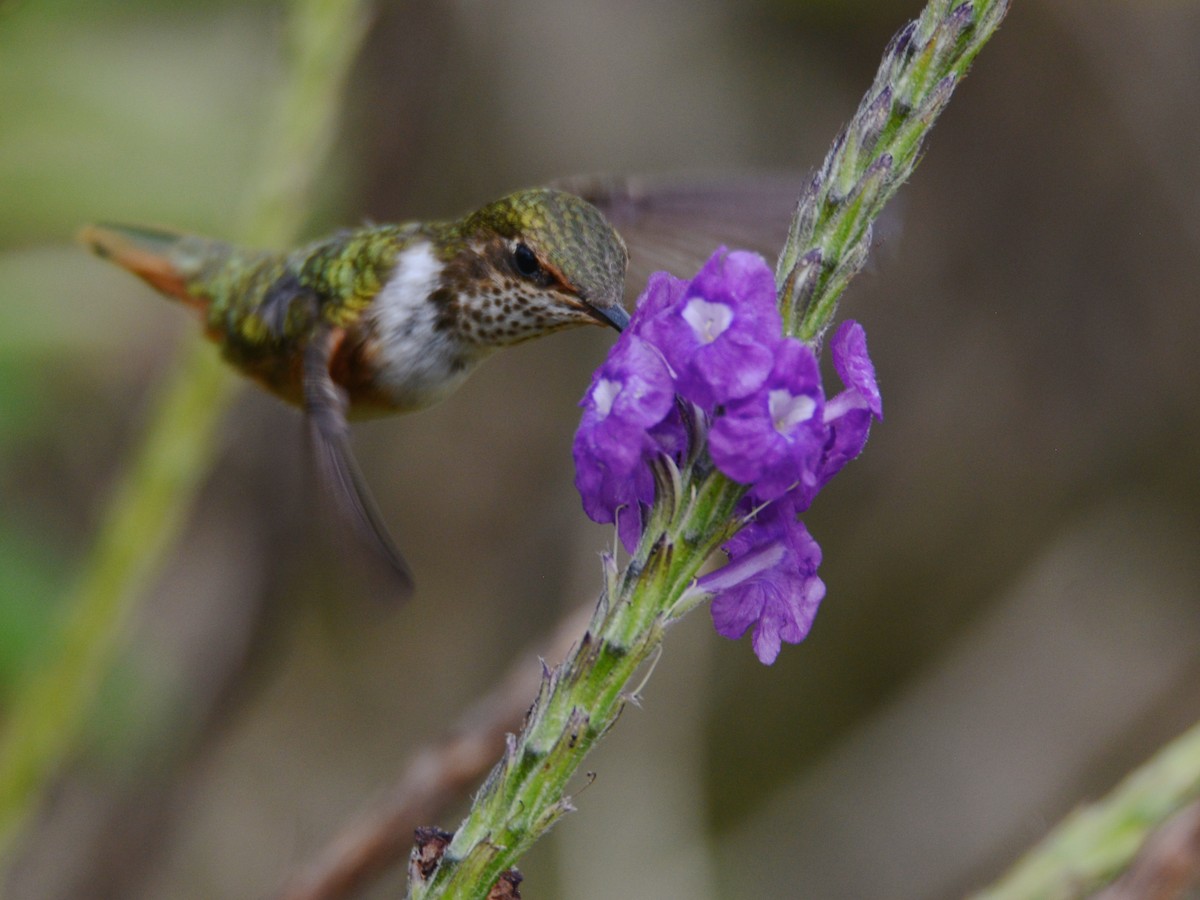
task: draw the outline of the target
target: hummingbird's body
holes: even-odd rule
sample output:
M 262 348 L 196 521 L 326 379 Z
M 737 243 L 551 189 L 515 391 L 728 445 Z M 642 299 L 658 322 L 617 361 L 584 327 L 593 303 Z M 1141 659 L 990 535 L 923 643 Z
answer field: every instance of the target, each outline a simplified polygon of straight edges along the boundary
M 513 193 L 455 222 L 371 226 L 343 231 L 292 252 L 247 251 L 221 241 L 140 227 L 103 225 L 86 228 L 81 238 L 99 255 L 112 259 L 163 292 L 198 310 L 207 334 L 232 364 L 279 396 L 306 409 L 325 474 L 350 515 L 373 539 L 407 580 L 407 568 L 391 544 L 354 466 L 347 439 L 346 417 L 410 411 L 434 404 L 455 390 L 478 363 L 496 349 L 576 325 L 596 323 L 622 328 L 629 319 L 621 304 L 628 257 L 624 242 L 596 208 L 572 194 L 550 188 Z
M 476 365 L 497 348 L 584 323 L 624 324 L 621 300 L 626 259 L 624 243 L 596 209 L 570 194 L 546 189 L 514 194 L 456 222 L 369 226 L 341 232 L 290 252 L 249 251 L 207 238 L 128 226 L 92 226 L 82 237 L 98 254 L 113 259 L 164 292 L 197 309 L 207 332 L 232 364 L 286 400 L 304 405 L 303 353 L 321 334 L 334 334 L 328 365 L 333 382 L 346 393 L 349 412 L 356 417 L 410 411 L 434 404 L 456 389 Z
M 248 252 L 220 242 L 192 236 L 177 237 L 167 255 L 182 283 L 166 285 L 167 292 L 198 308 L 208 336 L 219 344 L 227 361 L 287 401 L 303 406 L 303 353 L 317 334 L 327 329 L 340 332 L 329 362 L 331 378 L 346 394 L 350 416 L 410 411 L 428 406 L 452 392 L 490 348 L 470 341 L 454 318 L 461 301 L 440 291 L 451 253 L 434 251 L 444 227 L 414 224 L 366 227 L 341 233 L 287 253 Z M 466 306 L 476 302 L 473 291 Z

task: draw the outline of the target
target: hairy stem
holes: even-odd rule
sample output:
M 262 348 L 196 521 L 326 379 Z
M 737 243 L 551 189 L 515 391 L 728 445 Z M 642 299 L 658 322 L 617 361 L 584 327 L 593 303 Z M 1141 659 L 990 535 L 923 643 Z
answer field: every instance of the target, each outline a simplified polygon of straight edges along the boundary
M 615 722 L 628 696 L 627 688 L 659 644 L 673 604 L 691 582 L 699 565 L 726 538 L 726 525 L 744 489 L 714 471 L 698 487 L 697 502 L 682 504 L 664 528 L 647 528 L 633 564 L 607 590 L 588 630 L 560 667 L 543 675 L 541 690 L 519 738 L 510 741 L 503 759 L 477 796 L 471 816 L 459 828 L 431 879 L 410 884 L 410 898 L 485 898 L 493 882 L 572 806 L 564 791 L 588 751 Z
M 1008 10 L 1008 0 L 980 0 L 958 3 L 948 0 L 930 0 L 919 19 L 908 24 L 891 40 L 872 84 L 851 121 L 834 142 L 820 169 L 813 174 L 802 196 L 785 245 L 777 261 L 776 278 L 786 332 L 807 341 L 817 340 L 832 320 L 840 294 L 865 263 L 870 247 L 873 222 L 893 195 L 912 173 L 920 159 L 924 141 L 975 56 L 994 33 Z
M 118 649 L 121 630 L 138 598 L 162 568 L 215 454 L 217 424 L 236 386 L 210 347 L 195 345 L 187 351 L 166 380 L 139 447 L 115 490 L 105 518 L 65 610 L 65 617 L 52 650 L 14 698 L 0 746 L 0 860 L 11 856 L 14 837 L 75 740 L 97 687 Z M 366 0 L 295 0 L 289 13 L 287 63 L 268 136 L 258 187 L 247 207 L 242 237 L 253 244 L 280 245 L 293 240 L 303 223 L 311 188 L 332 140 L 339 94 L 366 27 Z

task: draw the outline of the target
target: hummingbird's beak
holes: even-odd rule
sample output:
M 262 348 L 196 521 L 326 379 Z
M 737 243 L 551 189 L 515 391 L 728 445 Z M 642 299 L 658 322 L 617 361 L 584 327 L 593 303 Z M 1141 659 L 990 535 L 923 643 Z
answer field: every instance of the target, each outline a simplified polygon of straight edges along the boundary
M 622 332 L 628 326 L 630 319 L 629 315 L 623 307 L 619 305 L 601 308 L 585 303 L 586 310 L 600 323 L 612 326 L 617 332 Z

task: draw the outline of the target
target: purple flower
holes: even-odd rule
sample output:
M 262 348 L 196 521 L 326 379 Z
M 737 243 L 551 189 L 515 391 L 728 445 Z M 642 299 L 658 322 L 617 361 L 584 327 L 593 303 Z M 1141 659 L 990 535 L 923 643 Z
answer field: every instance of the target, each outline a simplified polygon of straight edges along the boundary
M 656 271 L 649 277 L 646 288 L 638 298 L 628 329 L 636 334 L 640 334 L 646 323 L 657 315 L 667 312 L 677 305 L 688 288 L 688 282 L 677 278 L 664 271 Z
M 753 625 L 752 647 L 759 660 L 768 666 L 775 661 L 783 642 L 798 643 L 807 636 L 826 588 L 816 573 L 821 557 L 820 548 L 797 517 L 794 507 L 786 498 L 769 505 L 723 546 L 730 559 L 726 566 L 699 579 L 695 588 L 716 594 L 710 606 L 715 629 L 724 637 L 736 639 Z
M 756 390 L 772 369 L 775 348 L 782 339 L 782 321 L 776 305 L 774 277 L 766 262 L 756 254 L 719 248 L 681 294 L 677 284 L 660 286 L 654 296 L 645 300 L 646 312 L 635 326 L 636 331 L 661 350 L 676 379 L 676 388 L 681 395 L 709 410 L 732 399 L 744 397 Z
M 805 343 L 788 338 L 776 348 L 774 367 L 761 386 L 750 396 L 730 402 L 715 420 L 709 434 L 709 450 L 714 463 L 725 474 L 739 483 L 751 485 L 754 498 L 767 501 L 781 497 L 797 484 L 813 481 L 812 474 L 821 455 L 825 435 L 822 427 L 823 401 L 820 374 L 815 354 Z
M 640 504 L 652 502 L 655 488 L 647 461 L 662 449 L 664 438 L 653 431 L 674 408 L 674 392 L 669 371 L 658 352 L 635 334 L 624 334 L 595 376 L 581 404 L 585 411 L 572 448 L 576 466 L 576 485 L 589 518 L 604 524 L 616 521 L 623 544 L 632 551 L 642 530 Z
M 817 467 L 813 493 L 823 487 L 847 462 L 860 454 L 866 442 L 872 417 L 882 420 L 882 403 L 875 376 L 874 368 L 867 353 L 865 334 L 862 326 L 852 320 L 847 320 L 839 328 L 831 344 L 834 366 L 847 388 L 826 403 L 824 414 L 826 437 L 824 449 Z
M 865 402 L 867 407 L 875 418 L 882 421 L 882 402 L 876 379 L 874 368 L 867 351 L 865 331 L 861 325 L 853 320 L 846 320 L 838 329 L 831 343 L 831 347 L 835 369 L 847 389 L 855 391 Z
M 706 441 L 712 462 L 725 476 L 747 487 L 740 514 L 765 503 L 724 546 L 729 558 L 726 566 L 699 579 L 691 590 L 712 595 L 711 611 L 717 632 L 734 639 L 753 627 L 753 651 L 764 664 L 774 663 L 783 643 L 799 643 L 808 633 L 826 588 L 816 573 L 822 554 L 798 516 L 828 480 L 864 448 L 872 418 L 882 418 L 882 402 L 862 327 L 848 320 L 830 342 L 833 364 L 845 388 L 826 401 L 816 354 L 808 344 L 783 336 L 773 276 L 761 256 L 719 249 L 689 283 L 660 272 L 651 277 L 630 322 L 596 375 L 583 401 L 584 414 L 574 442 L 576 481 L 587 514 L 597 522 L 616 523 L 621 542 L 632 553 L 642 533 L 642 506 L 653 503 L 655 484 L 650 462 L 664 455 L 684 464 L 689 440 Z M 676 401 L 677 394 L 698 408 L 689 429 Z
M 807 509 L 818 491 L 851 459 L 857 456 L 865 445 L 872 417 L 881 417 L 881 400 L 861 325 L 849 320 L 840 327 L 831 344 L 834 365 L 848 387 L 835 397 L 825 402 L 815 355 L 808 346 L 791 338 L 783 339 L 777 348 L 773 370 L 754 393 L 726 404 L 717 414 L 709 434 L 709 452 L 716 466 L 731 479 L 750 487 L 749 496 L 760 501 L 771 501 L 788 494 L 797 510 Z

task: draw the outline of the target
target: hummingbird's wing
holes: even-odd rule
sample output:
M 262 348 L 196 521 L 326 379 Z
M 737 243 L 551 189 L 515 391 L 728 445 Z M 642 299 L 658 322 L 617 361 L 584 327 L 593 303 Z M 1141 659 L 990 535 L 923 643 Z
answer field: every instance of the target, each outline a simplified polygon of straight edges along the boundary
M 414 584 L 411 571 L 392 539 L 356 463 L 350 446 L 347 419 L 348 401 L 344 392 L 333 380 L 328 367 L 341 335 L 340 330 L 332 329 L 318 334 L 305 349 L 303 363 L 304 404 L 308 419 L 311 441 L 323 481 L 334 499 L 337 509 L 396 575 L 404 592 L 411 592 Z
M 773 175 L 625 177 L 613 176 L 583 176 L 557 180 L 553 185 L 576 194 L 599 208 L 623 237 L 631 254 L 626 292 L 633 298 L 643 289 L 650 272 L 664 269 L 679 277 L 690 278 L 719 245 L 759 252 L 772 264 L 785 243 L 792 216 L 805 185 L 806 177 L 794 173 Z

